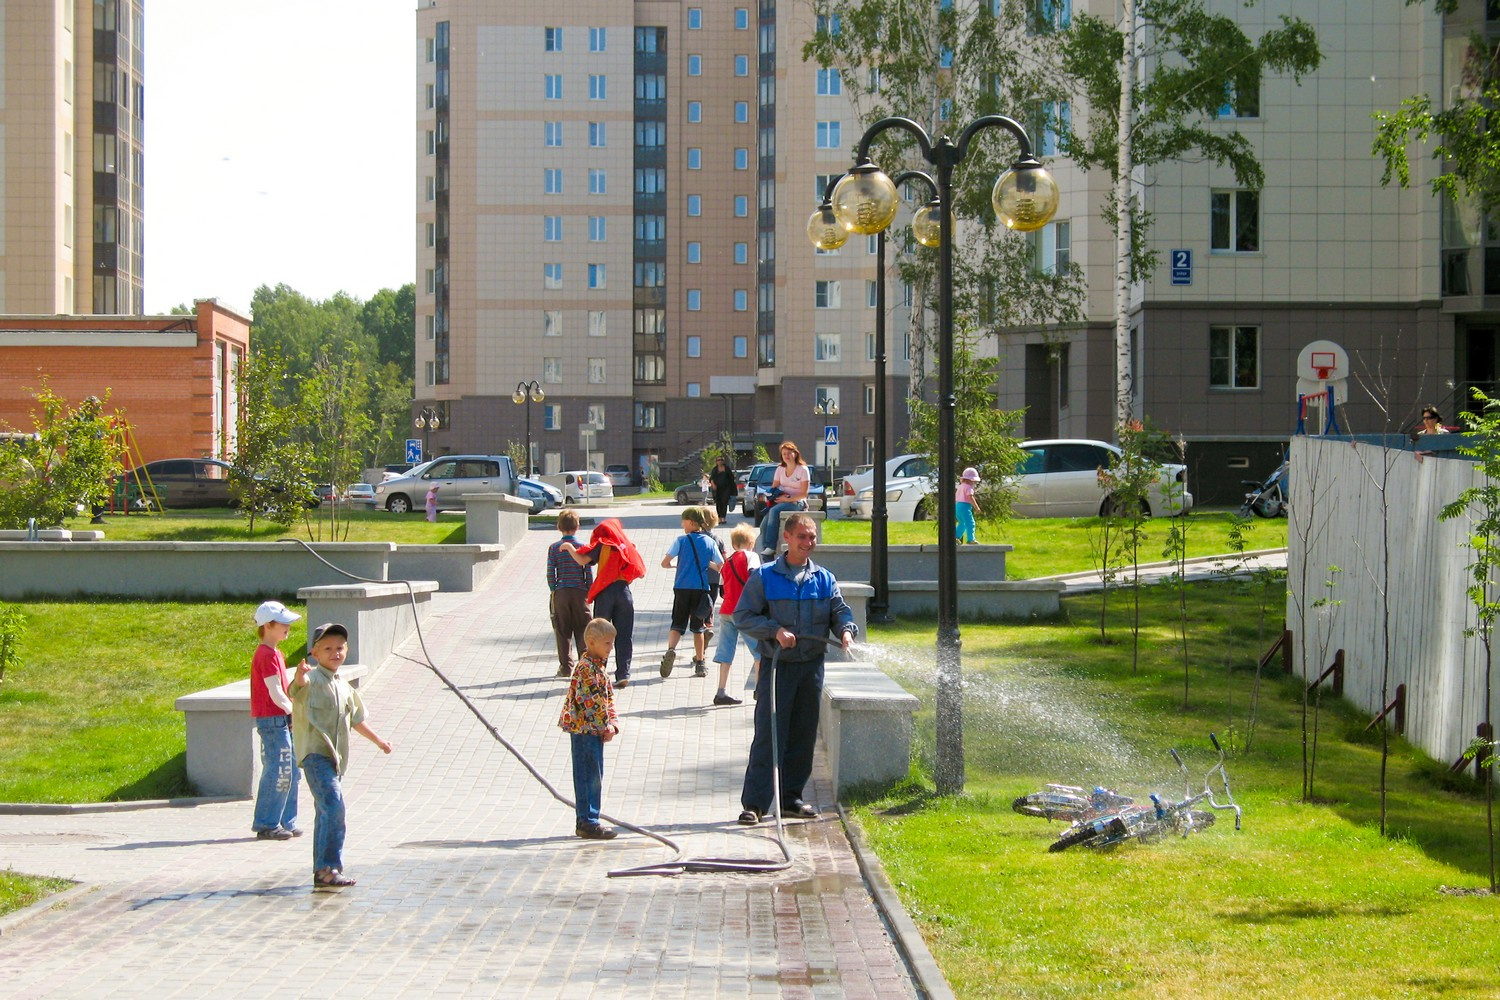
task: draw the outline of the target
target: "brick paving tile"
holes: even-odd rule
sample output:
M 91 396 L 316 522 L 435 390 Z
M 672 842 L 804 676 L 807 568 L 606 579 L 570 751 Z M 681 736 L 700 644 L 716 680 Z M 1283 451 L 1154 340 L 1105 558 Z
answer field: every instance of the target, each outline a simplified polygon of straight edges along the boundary
M 311 836 L 283 843 L 257 841 L 249 834 L 250 803 L 54 816 L 0 815 L 0 865 L 85 881 L 95 890 L 5 930 L 0 942 L 0 997 L 169 997 L 308 996 L 598 998 L 901 998 L 918 994 L 862 882 L 847 840 L 836 818 L 787 824 L 792 867 L 774 875 L 710 874 L 609 879 L 610 870 L 669 860 L 668 848 L 625 831 L 612 843 L 586 843 L 572 836 L 572 811 L 548 795 L 419 661 L 422 647 L 412 639 L 363 688 L 371 724 L 397 748 L 388 758 L 357 739 L 346 784 L 348 810 L 347 869 L 360 884 L 340 892 L 311 891 Z M 746 831 L 734 824 L 754 705 L 711 707 L 715 683 L 680 669 L 666 680 L 656 674 L 669 620 L 672 574 L 658 565 L 681 521 L 677 509 L 639 505 L 625 523 L 648 565 L 648 576 L 634 585 L 637 613 L 632 684 L 616 694 L 623 732 L 605 750 L 604 812 L 674 839 L 687 855 L 776 859 L 773 826 Z M 439 666 L 564 796 L 572 796 L 567 738 L 555 725 L 567 682 L 559 679 L 546 611 L 545 550 L 556 533 L 533 529 L 478 592 L 439 596 L 424 627 L 427 649 Z M 820 751 L 812 798 L 827 811 L 834 804 Z M 751 659 L 742 645 L 729 686 L 738 697 Z M 304 823 L 312 826 L 311 796 L 302 788 Z

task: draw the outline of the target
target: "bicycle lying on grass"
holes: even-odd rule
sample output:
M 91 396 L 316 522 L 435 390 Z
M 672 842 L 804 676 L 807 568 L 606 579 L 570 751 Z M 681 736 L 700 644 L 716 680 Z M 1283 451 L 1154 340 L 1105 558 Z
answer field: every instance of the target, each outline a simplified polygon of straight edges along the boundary
M 1136 803 L 1129 797 L 1099 787 L 1089 794 L 1074 786 L 1050 785 L 1045 790 L 1015 799 L 1012 807 L 1018 812 L 1050 818 L 1072 818 L 1073 822 L 1048 849 L 1057 852 L 1080 845 L 1096 849 L 1107 849 L 1131 839 L 1150 841 L 1175 833 L 1183 837 L 1213 824 L 1216 814 L 1193 807 L 1206 803 L 1212 810 L 1232 810 L 1235 815 L 1235 829 L 1241 829 L 1242 811 L 1233 800 L 1225 767 L 1224 751 L 1212 732 L 1209 737 L 1218 755 L 1217 763 L 1205 773 L 1203 791 L 1194 794 L 1188 769 L 1175 749 L 1169 751 L 1184 775 L 1184 794 L 1182 800 L 1172 801 L 1152 792 L 1149 805 Z M 1216 771 L 1220 774 L 1224 801 L 1219 801 L 1212 787 L 1213 776 Z

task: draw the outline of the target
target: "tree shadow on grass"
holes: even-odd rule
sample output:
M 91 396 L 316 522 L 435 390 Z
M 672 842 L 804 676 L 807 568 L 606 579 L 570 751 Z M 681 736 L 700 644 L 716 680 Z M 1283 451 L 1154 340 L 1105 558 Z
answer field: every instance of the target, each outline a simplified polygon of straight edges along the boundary
M 186 751 L 169 758 L 139 778 L 112 791 L 105 797 L 105 801 L 133 801 L 174 798 L 193 795 L 197 793 L 189 782 L 186 773 Z

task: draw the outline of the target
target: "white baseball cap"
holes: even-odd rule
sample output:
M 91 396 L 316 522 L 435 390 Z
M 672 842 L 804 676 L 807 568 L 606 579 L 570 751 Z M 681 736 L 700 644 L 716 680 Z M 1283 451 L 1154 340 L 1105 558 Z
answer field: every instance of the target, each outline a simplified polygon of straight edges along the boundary
M 266 601 L 257 608 L 254 615 L 257 626 L 261 626 L 273 622 L 289 624 L 300 620 L 301 616 L 287 609 L 280 601 Z

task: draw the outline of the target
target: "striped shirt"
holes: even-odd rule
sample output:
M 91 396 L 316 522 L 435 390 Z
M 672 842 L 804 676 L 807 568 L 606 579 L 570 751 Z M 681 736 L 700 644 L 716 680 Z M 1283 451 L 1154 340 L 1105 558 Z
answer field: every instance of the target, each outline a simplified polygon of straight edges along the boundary
M 593 571 L 591 566 L 580 566 L 569 553 L 562 551 L 560 547 L 565 542 L 577 547 L 581 544 L 575 535 L 565 535 L 549 547 L 547 573 L 548 584 L 551 591 L 562 589 L 589 589 L 593 579 Z

